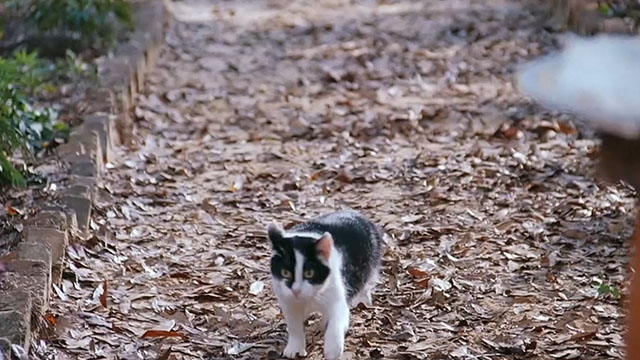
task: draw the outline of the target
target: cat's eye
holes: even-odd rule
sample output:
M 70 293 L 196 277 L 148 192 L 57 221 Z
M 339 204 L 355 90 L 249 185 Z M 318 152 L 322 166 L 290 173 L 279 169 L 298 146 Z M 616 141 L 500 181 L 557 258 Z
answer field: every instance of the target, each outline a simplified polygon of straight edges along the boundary
M 305 277 L 303 278 L 309 279 L 313 277 L 314 275 L 314 270 L 310 269 L 309 270 L 305 270 L 303 276 Z
M 292 275 L 291 271 L 290 271 L 286 269 L 281 269 L 281 273 L 282 277 L 287 278 L 291 278 L 292 276 Z

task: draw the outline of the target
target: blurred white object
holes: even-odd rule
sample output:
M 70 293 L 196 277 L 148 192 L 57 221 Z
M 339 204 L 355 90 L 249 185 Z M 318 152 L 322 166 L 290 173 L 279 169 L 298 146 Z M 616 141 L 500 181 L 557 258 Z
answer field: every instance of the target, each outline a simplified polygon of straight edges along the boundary
M 567 110 L 575 113 L 600 130 L 611 134 L 630 139 L 640 138 L 640 36 L 600 35 L 592 38 L 567 37 L 564 49 L 558 53 L 552 54 L 523 65 L 518 72 L 518 86 L 521 92 L 533 97 L 545 106 L 559 110 Z

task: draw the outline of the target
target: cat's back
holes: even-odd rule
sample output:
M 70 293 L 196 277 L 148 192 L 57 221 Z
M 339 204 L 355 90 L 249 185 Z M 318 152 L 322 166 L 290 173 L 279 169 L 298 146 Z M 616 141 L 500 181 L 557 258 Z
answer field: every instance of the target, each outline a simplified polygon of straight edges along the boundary
M 380 245 L 381 239 L 380 231 L 370 220 L 360 213 L 354 210 L 349 209 L 323 215 L 303 223 L 297 225 L 292 228 L 293 231 L 306 232 L 322 233 L 326 231 L 331 233 L 337 247 L 346 247 L 359 245 L 364 246 L 368 244 L 377 246 Z
M 292 230 L 298 232 L 306 232 L 321 233 L 328 232 L 332 235 L 335 248 L 340 252 L 342 259 L 342 271 L 348 290 L 349 296 L 355 295 L 378 271 L 380 266 L 382 247 L 382 235 L 377 226 L 370 220 L 360 213 L 354 210 L 344 210 L 319 216 L 307 222 L 296 225 Z

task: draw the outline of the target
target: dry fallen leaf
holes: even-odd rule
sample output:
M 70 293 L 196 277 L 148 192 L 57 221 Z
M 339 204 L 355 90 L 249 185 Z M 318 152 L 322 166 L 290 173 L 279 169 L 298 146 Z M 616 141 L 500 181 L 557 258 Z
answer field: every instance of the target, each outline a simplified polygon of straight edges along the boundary
M 103 285 L 103 290 L 99 297 L 100 301 L 101 304 L 103 308 L 107 308 L 108 304 L 107 302 L 108 296 L 108 285 L 107 280 L 104 280 Z
M 238 355 L 250 349 L 254 346 L 254 344 L 246 343 L 236 343 L 231 347 L 227 350 L 227 354 L 232 355 Z
M 7 205 L 7 213 L 12 216 L 21 216 L 25 213 L 23 211 L 10 205 Z
M 44 315 L 45 320 L 50 324 L 50 325 L 55 326 L 57 322 L 56 317 L 52 314 L 48 312 Z
M 412 267 L 407 270 L 410 275 L 416 278 L 422 278 L 428 276 L 428 273 L 418 268 L 414 268 Z
M 256 295 L 258 295 L 263 292 L 265 286 L 264 282 L 260 281 L 255 281 L 257 282 L 252 283 L 249 290 L 250 294 L 258 296 Z
M 183 334 L 175 331 L 155 330 L 148 330 L 140 337 L 145 338 L 167 337 L 174 337 L 185 338 L 187 337 Z

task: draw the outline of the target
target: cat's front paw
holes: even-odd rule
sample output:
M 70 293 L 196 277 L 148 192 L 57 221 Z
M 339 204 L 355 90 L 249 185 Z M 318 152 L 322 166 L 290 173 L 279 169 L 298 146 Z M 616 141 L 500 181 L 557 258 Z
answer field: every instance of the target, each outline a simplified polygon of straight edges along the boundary
M 336 339 L 331 341 L 326 341 L 324 347 L 324 355 L 327 360 L 335 360 L 339 359 L 342 354 L 344 350 L 344 339 Z
M 300 356 L 304 357 L 307 355 L 305 347 L 305 345 L 300 343 L 292 342 L 290 341 L 285 348 L 282 355 L 284 357 L 293 359 L 297 357 L 295 356 Z

